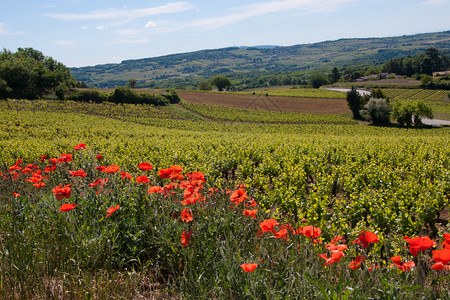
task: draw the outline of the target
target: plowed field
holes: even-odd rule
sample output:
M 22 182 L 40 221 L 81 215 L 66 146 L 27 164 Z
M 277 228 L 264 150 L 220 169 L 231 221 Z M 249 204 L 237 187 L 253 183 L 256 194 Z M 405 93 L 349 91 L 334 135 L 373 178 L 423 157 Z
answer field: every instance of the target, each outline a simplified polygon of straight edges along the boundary
M 345 99 L 304 98 L 290 97 L 283 97 L 259 95 L 244 95 L 225 93 L 212 93 L 183 91 L 178 91 L 178 93 L 183 100 L 187 102 L 212 105 L 219 105 L 239 108 L 261 110 L 266 110 L 284 112 L 309 113 L 334 114 L 340 114 L 350 112 Z

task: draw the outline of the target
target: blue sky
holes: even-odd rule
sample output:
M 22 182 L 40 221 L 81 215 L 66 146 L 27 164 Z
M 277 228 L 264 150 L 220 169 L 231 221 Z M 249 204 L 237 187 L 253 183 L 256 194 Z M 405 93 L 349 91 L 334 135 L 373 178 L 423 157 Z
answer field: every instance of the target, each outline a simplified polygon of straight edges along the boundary
M 19 47 L 32 47 L 71 67 L 120 62 L 127 59 L 145 58 L 177 53 L 234 46 L 277 45 L 286 46 L 347 38 L 384 37 L 450 30 L 450 0 L 283 0 L 217 1 L 207 0 L 166 1 L 78 0 L 5 0 L 0 2 L 0 48 L 15 51 Z

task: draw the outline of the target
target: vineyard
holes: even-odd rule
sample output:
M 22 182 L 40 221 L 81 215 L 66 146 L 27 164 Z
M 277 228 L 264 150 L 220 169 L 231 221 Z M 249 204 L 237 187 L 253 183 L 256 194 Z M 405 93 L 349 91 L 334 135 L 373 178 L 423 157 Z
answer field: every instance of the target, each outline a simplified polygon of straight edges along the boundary
M 80 103 L 65 101 L 9 101 L 0 101 L 0 190 L 0 252 L 2 274 L 0 292 L 3 298 L 28 298 L 37 293 L 57 298 L 69 290 L 69 298 L 108 297 L 111 289 L 130 295 L 153 297 L 158 284 L 178 295 L 188 298 L 249 298 L 253 295 L 275 298 L 388 298 L 393 296 L 400 298 L 449 298 L 450 261 L 443 259 L 449 239 L 450 161 L 450 132 L 448 128 L 412 129 L 389 127 L 362 126 L 349 119 L 336 115 L 304 114 L 263 111 L 181 102 L 190 112 L 181 112 L 181 108 L 156 108 L 151 106 Z M 431 240 L 431 246 L 412 251 L 412 237 L 425 237 Z M 439 272 L 435 263 L 443 264 Z
M 416 89 L 382 89 L 386 96 L 393 100 L 412 100 L 435 101 L 440 101 L 447 97 L 447 92 L 444 90 L 417 89 Z

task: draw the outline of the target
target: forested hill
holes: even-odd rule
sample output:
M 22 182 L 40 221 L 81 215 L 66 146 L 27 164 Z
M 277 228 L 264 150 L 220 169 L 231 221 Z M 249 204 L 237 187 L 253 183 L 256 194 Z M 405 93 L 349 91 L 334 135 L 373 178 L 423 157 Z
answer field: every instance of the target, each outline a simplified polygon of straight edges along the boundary
M 77 68 L 71 68 L 72 75 L 78 80 L 86 82 L 89 86 L 108 87 L 125 84 L 131 79 L 135 79 L 138 85 L 143 87 L 196 86 L 201 80 L 207 80 L 214 75 L 221 74 L 235 78 L 240 78 L 283 73 L 301 75 L 313 71 L 320 71 L 329 72 L 334 66 L 341 69 L 351 66 L 364 65 L 377 66 L 393 58 L 417 55 L 432 47 L 438 49 L 441 54 L 450 56 L 450 30 L 445 32 L 408 35 L 396 37 L 374 38 L 342 39 L 311 44 L 306 44 L 283 47 L 235 47 L 176 54 L 158 57 L 123 61 L 118 64 L 108 64 Z

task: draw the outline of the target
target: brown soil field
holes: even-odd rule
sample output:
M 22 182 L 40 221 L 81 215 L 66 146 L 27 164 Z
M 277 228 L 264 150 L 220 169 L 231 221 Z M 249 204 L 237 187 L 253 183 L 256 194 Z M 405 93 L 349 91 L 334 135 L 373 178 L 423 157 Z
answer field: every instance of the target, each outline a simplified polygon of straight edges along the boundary
M 218 105 L 227 106 L 235 108 L 276 111 L 283 112 L 308 113 L 335 114 L 341 114 L 350 112 L 345 99 L 306 98 L 257 95 L 245 95 L 226 93 L 214 93 L 183 91 L 177 91 L 182 100 L 187 102 L 199 104 Z

